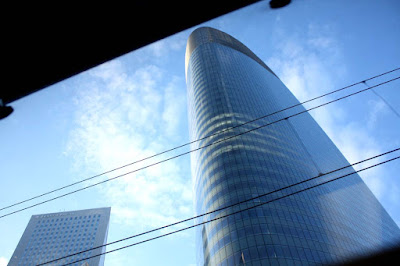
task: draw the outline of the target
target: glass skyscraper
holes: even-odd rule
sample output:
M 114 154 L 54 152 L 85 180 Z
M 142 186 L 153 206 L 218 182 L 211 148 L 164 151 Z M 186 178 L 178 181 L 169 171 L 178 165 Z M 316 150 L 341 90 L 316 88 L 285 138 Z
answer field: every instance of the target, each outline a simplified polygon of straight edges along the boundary
M 400 231 L 398 227 L 358 175 L 354 174 L 344 178 L 265 205 L 208 223 L 198 228 L 197 236 L 198 258 L 199 265 L 269 265 L 315 264 L 340 262 L 351 257 L 365 255 L 372 251 L 399 245 Z M 263 194 L 345 166 L 350 164 L 308 112 L 207 147 L 191 154 L 191 164 L 194 183 L 196 213 L 201 214 Z M 191 140 L 197 140 L 228 128 L 300 103 L 267 65 L 243 44 L 231 36 L 216 29 L 203 27 L 195 30 L 189 37 L 186 52 L 185 66 L 188 95 L 188 113 Z M 351 167 L 307 183 L 201 218 L 196 222 L 201 222 L 252 206 L 354 171 Z M 192 150 L 305 110 L 302 105 L 297 107 L 202 140 L 192 144 Z
M 111 208 L 101 208 L 36 215 L 32 216 L 9 262 L 8 266 L 25 265 L 35 265 L 49 261 L 98 246 L 105 245 L 107 238 L 110 214 Z M 63 265 L 101 253 L 105 252 L 105 247 L 89 251 L 54 262 L 48 265 Z M 73 264 L 71 265 L 88 266 L 100 266 L 104 265 L 104 255 L 102 255 Z

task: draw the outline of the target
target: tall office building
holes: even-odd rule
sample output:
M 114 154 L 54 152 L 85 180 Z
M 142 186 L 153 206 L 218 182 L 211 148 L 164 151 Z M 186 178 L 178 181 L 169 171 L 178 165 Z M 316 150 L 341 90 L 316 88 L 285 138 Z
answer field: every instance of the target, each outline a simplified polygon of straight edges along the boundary
M 306 109 L 300 106 L 208 138 L 203 137 L 300 103 L 267 65 L 239 41 L 227 34 L 212 28 L 204 27 L 195 30 L 189 37 L 186 52 L 185 66 L 188 95 L 188 113 L 191 140 L 204 139 L 191 145 L 195 149 L 280 119 L 282 121 L 204 148 L 192 154 L 191 161 L 194 184 L 196 213 L 201 214 L 263 194 L 345 166 L 350 164 L 308 112 L 285 120 L 284 118 Z M 313 264 L 327 262 L 339 262 L 354 256 L 365 255 L 372 251 L 397 245 L 400 238 L 400 230 L 358 175 L 354 175 L 308 190 L 262 206 L 205 224 L 198 229 L 198 265 L 284 265 L 298 263 Z M 201 218 L 199 222 L 227 214 L 288 194 L 353 171 L 349 168 L 304 184 Z
M 12 256 L 8 265 L 12 266 L 17 265 L 35 265 L 56 259 L 71 254 L 75 253 L 105 244 L 107 239 L 110 214 L 111 208 L 101 208 L 36 215 L 32 216 Z M 62 265 L 105 252 L 105 247 L 102 247 L 57 261 L 49 265 Z M 104 265 L 104 255 L 102 255 L 73 264 L 71 265 L 88 266 L 93 266 Z

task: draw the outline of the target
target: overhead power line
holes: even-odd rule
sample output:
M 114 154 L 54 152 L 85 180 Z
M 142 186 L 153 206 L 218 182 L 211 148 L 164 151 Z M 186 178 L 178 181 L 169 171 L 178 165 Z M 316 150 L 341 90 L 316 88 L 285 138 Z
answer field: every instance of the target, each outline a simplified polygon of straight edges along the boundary
M 204 216 L 209 215 L 213 213 L 221 211 L 228 208 L 261 198 L 280 191 L 302 184 L 307 182 L 345 169 L 368 161 L 400 150 L 400 147 L 392 150 L 382 153 L 360 161 L 328 172 L 317 176 L 312 177 L 296 183 L 265 193 L 255 197 L 222 207 L 212 211 L 189 218 L 167 225 L 160 227 L 138 234 L 134 235 L 115 241 L 102 245 L 71 254 L 67 256 L 61 258 L 65 258 L 81 254 L 85 252 L 93 250 L 114 244 L 147 234 L 157 231 L 186 222 L 203 217 Z M 57 259 L 52 261 L 46 263 L 55 262 L 61 259 Z
M 372 89 L 371 91 L 379 98 L 383 101 L 386 106 L 399 118 L 400 118 L 400 115 L 398 111 L 396 111 L 396 109 L 385 99 L 379 94 L 374 90 Z
M 234 129 L 254 122 L 265 118 L 296 107 L 304 104 L 327 96 L 350 88 L 359 84 L 365 83 L 370 80 L 383 76 L 396 71 L 400 69 L 399 67 L 395 69 L 391 70 L 369 78 L 352 84 L 330 92 L 324 94 L 302 102 L 288 107 L 278 111 L 274 112 L 234 126 L 226 128 L 222 130 L 195 140 L 185 143 L 170 149 L 165 150 L 161 152 L 138 160 L 110 170 L 101 173 L 81 180 L 61 187 L 38 195 L 15 203 L 4 207 L 0 208 L 0 211 L 13 207 L 56 192 L 96 178 L 104 175 L 127 167 L 144 161 L 167 153 L 184 147 L 203 140 L 226 132 Z
M 360 161 L 331 171 L 308 179 L 292 184 L 270 192 L 245 200 L 223 207 L 217 209 L 194 217 L 189 218 L 167 225 L 157 228 L 138 234 L 134 235 L 115 241 L 99 246 L 98 246 L 65 256 L 65 258 L 81 254 L 85 252 L 93 250 L 124 241 L 160 230 L 186 222 L 217 212 L 221 211 L 228 208 L 248 202 L 278 192 L 301 184 L 333 173 L 365 162 L 400 150 L 400 147 L 395 149 L 391 150 Z M 60 260 L 60 258 L 46 263 L 48 263 Z
M 400 118 L 400 115 L 398 111 L 384 98 L 373 89 L 370 91 L 373 92 L 391 111 L 399 118 Z M 366 81 L 367 80 L 363 81 L 364 85 L 368 87 L 368 85 Z
M 277 120 L 254 128 L 220 140 L 207 144 L 203 146 L 168 158 L 131 171 L 125 173 L 102 181 L 79 189 L 75 190 L 41 202 L 22 208 L 12 212 L 7 213 L 1 216 L 0 217 L 1 218 L 29 209 L 60 198 L 82 191 L 87 189 L 119 178 L 154 166 L 177 158 L 191 153 L 199 150 L 237 137 L 260 129 L 268 126 L 302 114 L 321 107 L 344 99 L 358 94 L 380 86 L 398 79 L 400 79 L 400 76 L 395 78 L 370 87 L 364 89 L 330 101 L 294 114 L 285 117 Z
M 183 231 L 214 221 L 234 215 L 241 212 L 256 208 L 263 205 L 297 194 L 311 189 L 343 178 L 392 161 L 396 160 L 400 158 L 400 156 L 398 156 L 384 161 L 361 169 L 323 182 L 297 191 L 288 194 L 268 201 L 257 204 L 253 206 L 224 215 L 190 226 L 168 233 L 154 237 L 144 240 L 128 245 L 119 248 L 104 252 L 85 258 L 72 262 L 63 265 L 68 265 L 90 259 L 99 256 L 121 250 L 130 247 L 141 244 Z M 55 259 L 44 263 L 38 264 L 38 266 L 47 264 L 51 263 L 73 256 L 89 251 L 109 245 L 124 241 L 136 237 L 169 227 L 213 213 L 234 206 L 266 196 L 271 194 L 291 187 L 312 180 L 321 176 L 317 176 L 291 185 L 253 198 L 212 211 L 198 216 L 187 219 L 165 226 L 155 229 L 139 234 L 116 241 L 108 243 L 104 245 L 85 250 L 72 254 Z M 400 148 L 375 156 L 353 164 L 353 165 L 361 163 L 393 152 L 399 150 Z M 326 175 L 343 169 L 352 166 L 350 165 L 345 167 L 337 169 L 322 175 Z

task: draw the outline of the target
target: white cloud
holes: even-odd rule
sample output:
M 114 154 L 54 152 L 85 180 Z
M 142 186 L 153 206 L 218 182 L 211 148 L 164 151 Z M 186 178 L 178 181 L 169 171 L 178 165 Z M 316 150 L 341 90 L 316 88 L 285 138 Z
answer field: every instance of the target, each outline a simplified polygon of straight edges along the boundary
M 99 173 L 143 158 L 183 143 L 185 139 L 176 134 L 182 127 L 186 114 L 181 110 L 185 101 L 186 90 L 179 87 L 179 77 L 165 77 L 158 67 L 151 65 L 139 68 L 129 73 L 122 61 L 112 61 L 86 73 L 86 81 L 81 86 L 79 94 L 76 98 L 77 110 L 75 116 L 76 128 L 71 132 L 66 153 L 74 157 L 77 171 L 91 170 L 85 172 Z M 184 175 L 184 170 L 180 163 L 174 160 L 133 173 L 102 185 L 97 188 L 112 205 L 112 219 L 117 223 L 125 225 L 133 225 L 137 228 L 157 227 L 192 215 L 191 179 Z M 160 156 L 140 163 L 135 164 L 107 175 L 108 178 L 140 168 L 168 157 Z
M 166 47 L 165 41 L 161 40 L 159 41 L 158 41 L 149 45 L 148 48 L 152 51 L 155 56 L 162 56 L 165 52 L 167 48 Z
M 4 257 L 0 257 L 0 266 L 6 266 L 8 262 L 8 261 L 9 260 Z
M 179 93 L 179 89 L 177 88 L 178 84 L 178 78 L 176 78 L 170 82 L 165 90 L 164 95 L 164 109 L 162 115 L 163 120 L 166 133 L 169 137 L 173 137 L 173 136 L 178 134 L 179 124 L 182 119 L 186 119 L 186 95 Z
M 333 31 L 329 25 L 314 25 L 310 24 L 308 33 L 303 36 L 295 36 L 289 37 L 279 32 L 285 40 L 281 42 L 285 44 L 276 47 L 282 47 L 273 57 L 268 59 L 267 63 L 300 101 L 304 101 L 336 89 L 334 79 L 340 79 L 346 72 L 346 68 L 342 63 L 341 49 L 333 37 Z M 383 108 L 379 102 L 368 102 L 372 107 L 368 116 L 368 121 L 367 125 L 350 120 L 346 110 L 335 104 L 322 107 L 315 111 L 311 111 L 311 114 L 349 161 L 350 164 L 383 152 L 378 142 L 366 128 L 373 127 L 379 114 Z M 389 189 L 381 179 L 383 172 L 379 167 L 360 173 L 360 175 L 377 197 L 381 198 Z M 310 105 L 305 106 L 308 108 L 333 99 L 327 97 Z M 307 46 L 301 46 L 300 43 L 307 43 Z M 359 170 L 367 165 L 358 166 Z
M 174 37 L 176 38 L 168 38 L 157 41 L 147 46 L 147 49 L 151 52 L 153 56 L 160 57 L 165 55 L 171 51 L 177 51 L 181 49 L 186 43 L 186 42 L 185 38 L 180 38 L 176 36 Z
M 359 123 L 349 123 L 340 129 L 334 136 L 335 143 L 346 157 L 351 164 L 376 155 L 382 153 L 379 142 L 366 132 L 368 131 L 361 129 Z M 378 198 L 382 198 L 383 194 L 387 189 L 382 179 L 383 173 L 380 168 L 372 168 L 368 170 L 360 172 L 360 175 L 372 191 Z M 372 160 L 354 167 L 356 170 L 364 168 L 369 166 L 382 160 L 381 158 L 376 160 Z
M 386 107 L 384 102 L 380 100 L 374 101 L 375 100 L 370 100 L 367 104 L 369 105 L 369 109 L 370 111 L 368 115 L 367 125 L 369 129 L 373 129 L 376 125 L 378 118 L 378 117 L 386 111 Z

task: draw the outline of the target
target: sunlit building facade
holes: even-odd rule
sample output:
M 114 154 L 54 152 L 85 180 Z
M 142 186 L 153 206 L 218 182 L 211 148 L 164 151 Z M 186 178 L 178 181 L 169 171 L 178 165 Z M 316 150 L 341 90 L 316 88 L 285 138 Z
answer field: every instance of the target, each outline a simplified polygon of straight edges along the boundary
M 300 103 L 267 65 L 239 41 L 227 34 L 212 28 L 204 27 L 195 30 L 189 37 L 186 52 L 185 66 L 188 95 L 188 114 L 191 140 L 203 139 L 192 144 L 192 149 L 208 146 L 191 154 L 192 173 L 194 184 L 196 213 L 200 214 L 215 210 L 337 169 L 349 164 L 342 154 L 310 115 L 306 113 L 286 119 L 284 118 L 305 110 L 302 105 L 228 131 L 226 129 Z M 400 239 L 400 231 L 398 227 L 358 175 L 354 174 L 347 177 L 268 204 L 199 226 L 197 234 L 198 265 L 291 265 L 295 263 L 312 264 L 339 262 L 354 256 L 361 256 L 373 251 L 394 246 Z M 350 172 L 352 167 L 304 184 L 234 207 L 198 219 L 198 223 L 253 206 Z M 227 140 L 222 140 L 280 119 L 284 120 Z M 222 133 L 208 138 L 203 138 L 222 131 Z
M 35 215 L 32 216 L 9 262 L 8 266 L 30 265 L 28 266 L 40 264 L 96 247 L 104 245 L 107 239 L 111 207 L 106 208 L 101 208 L 81 210 Z M 104 266 L 104 255 L 88 258 L 105 252 L 106 247 L 104 246 L 56 261 L 47 265 L 63 265 L 67 264 L 83 266 Z M 81 259 L 85 259 L 77 263 L 72 263 Z

